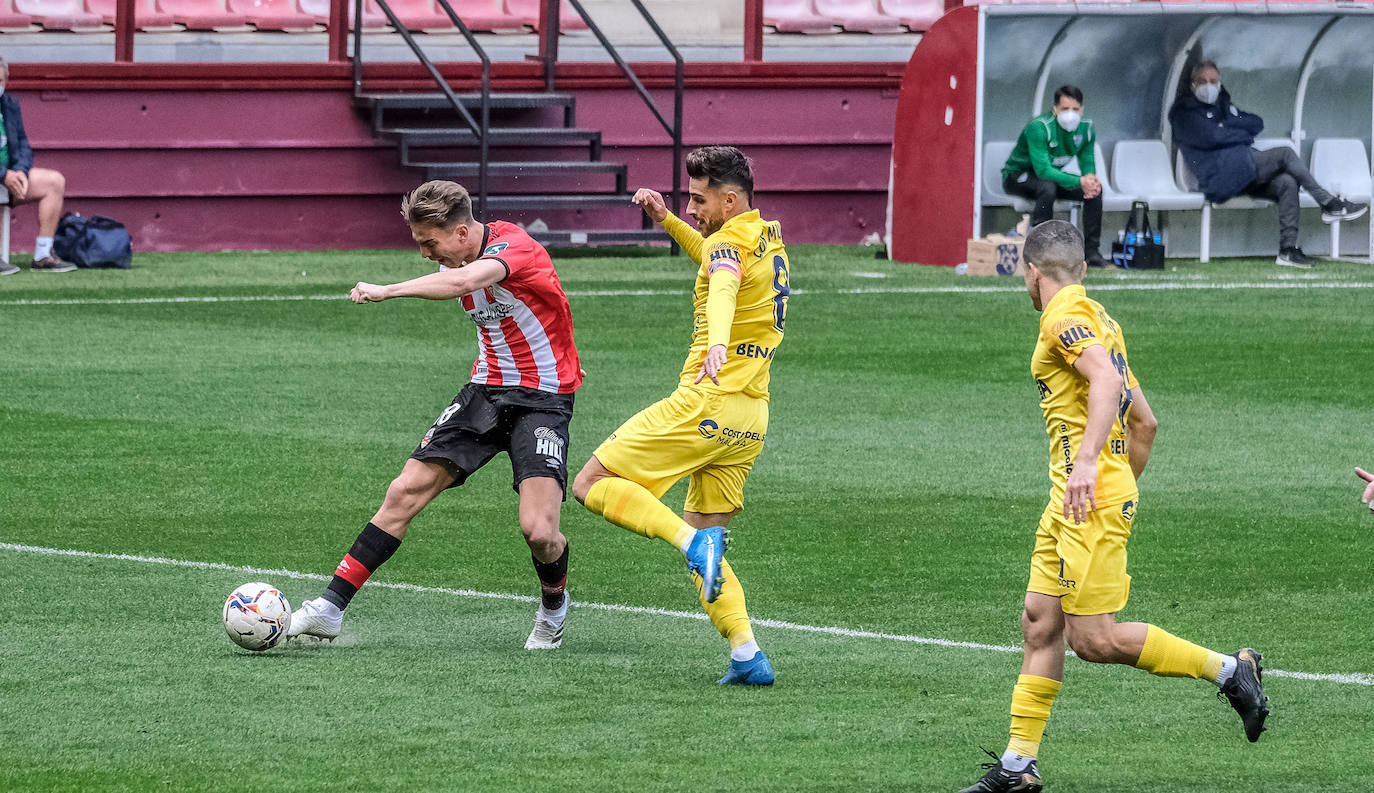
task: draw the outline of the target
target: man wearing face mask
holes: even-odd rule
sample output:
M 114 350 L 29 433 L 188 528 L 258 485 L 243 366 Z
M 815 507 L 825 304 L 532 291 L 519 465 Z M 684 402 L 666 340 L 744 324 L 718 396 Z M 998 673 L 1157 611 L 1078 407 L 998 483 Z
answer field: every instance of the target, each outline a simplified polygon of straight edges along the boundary
M 1094 153 L 1095 131 L 1092 120 L 1082 117 L 1083 93 L 1077 86 L 1063 85 L 1054 92 L 1054 108 L 1050 112 L 1034 117 L 1021 132 L 1014 148 L 1002 170 L 1004 188 L 1007 193 L 1036 201 L 1029 220 L 1032 227 L 1052 218 L 1055 199 L 1081 200 L 1083 206 L 1084 256 L 1090 266 L 1105 266 L 1099 249 L 1102 211 L 1102 186 L 1097 176 Z
M 0 168 L 11 205 L 38 203 L 39 234 L 36 241 L 31 268 L 33 272 L 61 273 L 76 270 L 76 266 L 57 257 L 52 251 L 53 240 L 62 212 L 66 179 L 59 171 L 33 167 L 33 153 L 25 133 L 18 100 L 12 95 L 4 92 L 9 76 L 9 65 L 0 58 L 0 128 Z M 19 268 L 0 258 L 0 275 L 18 274 Z
M 1326 223 L 1355 219 L 1366 213 L 1369 205 L 1347 201 L 1322 188 L 1291 148 L 1283 146 L 1261 151 L 1252 147 L 1256 135 L 1264 128 L 1263 119 L 1236 107 L 1222 84 L 1218 68 L 1214 61 L 1203 60 L 1191 69 L 1191 93 L 1179 96 L 1169 113 L 1174 139 L 1207 200 L 1218 204 L 1241 194 L 1272 200 L 1278 204 L 1280 228 L 1280 250 L 1275 264 L 1310 269 L 1315 261 L 1298 247 L 1299 216 L 1299 187 L 1306 189 L 1322 208 L 1322 218 Z

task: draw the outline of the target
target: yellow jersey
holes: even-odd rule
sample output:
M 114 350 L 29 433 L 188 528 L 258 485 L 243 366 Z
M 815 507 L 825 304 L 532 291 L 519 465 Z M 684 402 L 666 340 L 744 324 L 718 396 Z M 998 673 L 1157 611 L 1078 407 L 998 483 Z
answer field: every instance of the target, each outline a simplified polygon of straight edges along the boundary
M 699 265 L 694 291 L 694 314 L 692 343 L 679 380 L 681 385 L 712 393 L 739 393 L 767 400 L 769 393 L 770 366 L 783 335 L 789 294 L 789 264 L 778 222 L 763 220 L 756 209 L 728 219 L 719 230 L 706 239 L 670 212 L 663 225 Z M 711 274 L 721 267 L 737 272 L 740 282 L 726 349 L 728 358 L 718 374 L 719 386 L 708 378 L 694 384 L 708 350 L 707 304 Z
M 1031 366 L 1040 394 L 1040 402 L 1050 440 L 1051 507 L 1062 513 L 1066 482 L 1078 452 L 1086 425 L 1089 383 L 1073 365 L 1087 347 L 1102 345 L 1125 381 L 1114 423 L 1099 456 L 1095 499 L 1099 509 L 1136 499 L 1139 491 L 1128 458 L 1126 421 L 1131 402 L 1129 390 L 1139 386 L 1128 366 L 1124 337 L 1120 328 L 1099 303 L 1088 298 L 1082 285 L 1065 286 L 1046 305 L 1041 315 L 1039 335 Z

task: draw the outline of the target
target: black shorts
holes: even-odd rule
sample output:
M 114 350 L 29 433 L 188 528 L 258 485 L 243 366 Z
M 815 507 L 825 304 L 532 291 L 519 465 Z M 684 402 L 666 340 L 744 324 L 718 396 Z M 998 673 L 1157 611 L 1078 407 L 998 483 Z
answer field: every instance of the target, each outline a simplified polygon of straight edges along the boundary
M 511 460 L 514 488 L 518 493 L 520 482 L 533 477 L 548 477 L 556 479 L 567 495 L 567 453 L 570 442 L 569 426 L 573 411 L 574 395 L 548 393 L 529 388 L 489 386 L 469 383 L 459 393 L 431 427 L 411 457 L 423 461 L 433 461 L 445 466 L 456 479 L 450 487 L 460 485 L 500 452 L 507 452 Z

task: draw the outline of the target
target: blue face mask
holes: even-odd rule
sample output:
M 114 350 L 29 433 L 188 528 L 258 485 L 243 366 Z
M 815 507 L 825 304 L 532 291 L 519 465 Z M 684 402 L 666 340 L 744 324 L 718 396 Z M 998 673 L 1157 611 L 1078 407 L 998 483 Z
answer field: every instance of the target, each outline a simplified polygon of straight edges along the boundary
M 1220 90 L 1220 85 L 1213 83 L 1204 83 L 1195 87 L 1194 92 L 1195 97 L 1200 101 L 1206 104 L 1215 104 L 1219 98 Z

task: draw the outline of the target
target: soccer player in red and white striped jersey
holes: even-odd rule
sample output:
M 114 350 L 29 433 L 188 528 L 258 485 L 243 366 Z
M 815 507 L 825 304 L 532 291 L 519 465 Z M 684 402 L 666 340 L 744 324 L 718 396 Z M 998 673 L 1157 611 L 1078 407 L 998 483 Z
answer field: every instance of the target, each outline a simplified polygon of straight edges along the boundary
M 404 297 L 458 301 L 477 326 L 478 352 L 469 381 L 431 427 L 388 490 L 381 507 L 357 538 L 321 598 L 306 601 L 293 616 L 288 636 L 304 634 L 333 639 L 341 632 L 343 611 L 368 577 L 398 549 L 412 519 L 445 489 L 461 484 L 502 450 L 512 462 L 513 486 L 520 496 L 519 521 L 541 583 L 542 598 L 526 649 L 554 649 L 560 646 L 567 605 L 568 542 L 559 529 L 559 515 L 567 484 L 566 461 L 574 397 L 582 377 L 568 301 L 547 251 L 515 224 L 498 221 L 482 224 L 473 219 L 468 191 L 454 182 L 431 181 L 414 190 L 402 201 L 402 213 L 423 256 L 440 264 L 440 271 L 390 286 L 358 282 L 349 296 L 358 304 Z

